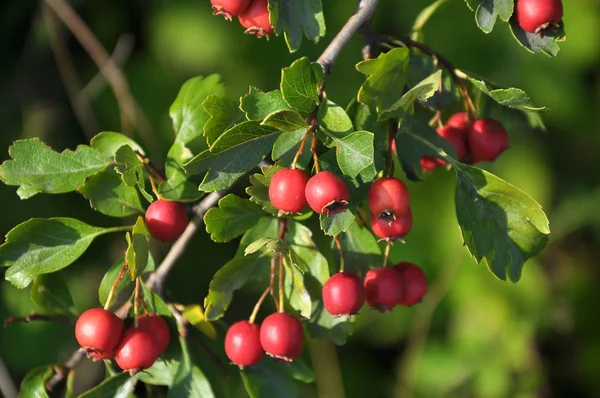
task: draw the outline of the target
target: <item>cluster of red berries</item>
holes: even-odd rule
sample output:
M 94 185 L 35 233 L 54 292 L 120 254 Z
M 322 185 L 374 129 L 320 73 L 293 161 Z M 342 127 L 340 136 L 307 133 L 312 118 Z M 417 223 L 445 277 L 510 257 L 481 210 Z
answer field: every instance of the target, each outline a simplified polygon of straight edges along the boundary
M 270 23 L 268 5 L 268 0 L 211 0 L 214 15 L 222 15 L 226 20 L 231 20 L 233 16 L 237 16 L 240 24 L 246 29 L 245 33 L 256 35 L 258 37 L 267 36 L 275 32 Z
M 508 148 L 508 135 L 501 123 L 494 119 L 489 118 L 479 119 L 472 122 L 471 121 L 467 112 L 459 112 L 450 117 L 445 125 L 437 129 L 437 133 L 451 143 L 457 154 L 458 160 L 468 164 L 472 164 L 484 161 L 493 161 L 504 151 Z M 424 171 L 432 171 L 446 164 L 443 160 L 428 156 L 421 157 L 421 165 Z
M 78 342 L 91 358 L 104 360 L 114 358 L 120 368 L 133 374 L 152 366 L 156 360 L 168 347 L 170 339 L 170 334 L 166 320 L 155 314 L 145 314 L 138 317 L 138 327 L 125 328 L 124 322 L 113 313 L 107 310 L 99 308 L 86 310 L 78 319 L 75 328 L 75 335 Z
M 516 19 L 520 27 L 527 32 L 539 34 L 543 37 L 545 33 L 550 32 L 558 28 L 563 15 L 563 5 L 561 0 L 517 0 L 515 9 Z

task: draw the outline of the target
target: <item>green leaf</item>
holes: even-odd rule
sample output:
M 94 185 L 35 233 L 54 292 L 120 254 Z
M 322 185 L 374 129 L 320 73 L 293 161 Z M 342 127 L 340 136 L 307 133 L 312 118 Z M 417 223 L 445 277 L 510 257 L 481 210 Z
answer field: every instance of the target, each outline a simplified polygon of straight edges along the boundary
M 513 282 L 517 282 L 520 278 L 524 262 L 541 251 L 548 241 L 550 232 L 548 221 L 540 205 L 524 192 L 488 172 L 459 163 L 456 167 L 458 183 L 455 196 L 457 217 L 466 246 L 478 263 L 484 259 L 488 267 L 498 278 L 505 280 L 509 277 Z
M 205 191 L 215 191 L 229 187 L 241 176 L 256 166 L 270 151 L 275 140 L 280 132 L 270 127 L 260 125 L 255 121 L 248 121 L 237 125 L 220 136 L 209 150 L 200 153 L 184 166 L 188 173 L 197 174 L 209 170 L 198 189 Z
M 514 3 L 512 0 L 466 0 L 467 4 L 471 10 L 475 10 L 475 16 L 476 22 L 479 28 L 486 33 L 490 33 L 494 26 L 498 17 L 507 22 L 513 13 Z
M 321 0 L 279 0 L 277 1 L 269 0 L 270 20 L 278 36 L 283 31 L 284 37 L 287 45 L 290 52 L 294 52 L 299 49 L 302 41 L 303 31 L 310 40 L 316 43 L 320 37 L 324 37 L 325 33 L 325 22 L 323 13 Z
M 366 131 L 357 131 L 338 139 L 333 134 L 328 134 L 334 141 L 336 148 L 336 157 L 339 168 L 343 173 L 351 178 L 355 178 L 361 171 L 373 164 L 374 158 L 373 134 Z
M 172 318 L 173 314 L 161 298 L 147 287 L 145 283 L 141 283 L 142 293 L 144 301 L 149 308 L 150 312 L 162 316 Z
M 193 364 L 189 353 L 186 338 L 180 337 L 180 341 L 182 352 L 182 357 L 177 372 L 174 377 L 173 382 L 166 397 L 171 398 L 187 397 L 192 398 L 210 398 L 215 396 L 210 384 L 202 370 Z
M 263 237 L 247 245 L 244 251 L 244 255 L 247 255 L 255 253 L 259 250 L 266 246 L 270 244 L 275 244 L 280 241 L 278 238 L 264 237 Z
M 412 28 L 413 32 L 422 30 L 425 25 L 436 12 L 449 2 L 447 0 L 438 0 L 421 10 L 415 19 L 415 21 Z
M 241 238 L 240 243 L 236 252 L 235 257 L 241 257 L 246 256 L 245 249 L 253 243 L 265 238 L 280 239 L 278 238 L 279 222 L 279 218 L 269 216 L 265 216 L 258 220 L 255 226 L 248 230 Z
M 266 116 L 264 120 L 260 124 L 276 128 L 283 132 L 292 132 L 301 129 L 307 128 L 306 122 L 302 116 L 297 111 L 293 110 L 279 110 L 281 111 L 276 111 Z
M 112 217 L 124 217 L 136 214 L 142 214 L 144 211 L 136 188 L 126 185 L 119 176 L 109 172 L 101 171 L 86 179 L 84 185 L 79 187 L 77 191 L 90 201 L 91 207 L 95 210 Z
M 468 80 L 479 90 L 490 97 L 501 105 L 524 111 L 542 111 L 546 109 L 545 107 L 536 107 L 531 101 L 528 95 L 522 90 L 517 88 L 499 89 L 494 89 L 490 90 L 488 86 L 484 81 L 476 79 L 472 77 L 468 77 Z
M 328 101 L 319 108 L 318 115 L 319 126 L 338 138 L 342 138 L 351 133 L 354 129 L 350 117 L 343 108 L 331 101 L 327 100 Z
M 139 381 L 146 384 L 164 386 L 170 386 L 173 382 L 174 378 L 180 367 L 180 361 L 175 359 L 166 357 L 163 355 L 157 359 L 151 367 L 138 374 Z
M 77 315 L 73 301 L 67 285 L 62 277 L 59 273 L 38 275 L 34 280 L 31 288 L 30 295 L 32 302 L 46 313 L 50 314 L 67 315 Z
M 302 140 L 308 131 L 307 127 L 301 129 L 283 134 L 280 134 L 276 141 L 274 142 L 272 150 L 272 160 L 281 160 L 281 164 L 291 164 L 300 146 Z M 307 139 L 302 152 L 297 161 L 297 166 L 304 168 L 306 168 L 312 158 L 311 146 Z
M 104 276 L 100 284 L 98 291 L 99 303 L 104 306 L 108 298 L 109 292 L 123 268 L 125 257 L 122 257 L 110 267 Z M 111 308 L 123 303 L 130 298 L 133 291 L 133 282 L 126 270 L 123 276 L 119 281 L 114 295 L 114 303 Z
M 354 221 L 355 217 L 354 213 L 348 208 L 347 208 L 342 211 L 328 216 L 321 214 L 320 217 L 320 224 L 321 228 L 326 235 L 335 236 L 339 235 L 341 232 L 345 232 L 351 226 Z
M 115 170 L 120 174 L 123 181 L 126 185 L 131 186 L 139 185 L 139 180 L 144 178 L 143 174 L 144 172 L 144 168 L 143 164 L 131 147 L 127 146 L 121 146 L 115 154 Z
M 279 90 L 274 90 L 266 93 L 256 87 L 250 86 L 249 92 L 240 99 L 240 108 L 245 114 L 247 119 L 261 121 L 267 117 L 271 113 L 291 108 L 283 98 L 282 92 Z
M 271 179 L 276 172 L 282 168 L 276 165 L 272 166 L 265 166 L 261 167 L 262 174 L 259 173 L 250 175 L 249 180 L 252 185 L 246 188 L 246 192 L 250 197 L 250 201 L 259 205 L 267 212 L 273 215 L 277 215 L 278 211 L 272 204 L 270 201 L 268 191 Z
M 340 235 L 341 244 L 347 270 L 361 275 L 365 275 L 366 271 L 376 265 L 380 264 L 382 260 L 382 254 L 378 242 L 370 230 L 358 223 L 353 223 L 347 231 Z M 339 264 L 339 252 L 334 249 L 333 253 L 336 260 Z
M 181 142 L 175 142 L 168 151 L 165 169 L 166 180 L 161 183 L 158 187 L 158 194 L 163 199 L 184 202 L 193 202 L 198 200 L 204 195 L 197 190 L 197 184 L 189 180 L 190 176 L 184 171 L 183 164 L 192 159 L 193 155 L 189 149 Z
M 249 256 L 247 257 L 238 257 L 234 258 L 221 267 L 215 274 L 210 282 L 208 295 L 204 302 L 206 316 L 208 320 L 215 320 L 221 318 L 229 306 L 234 292 L 244 286 L 248 281 L 253 279 L 259 274 L 259 270 L 264 267 L 269 267 L 270 261 L 269 257 Z
M 229 129 L 239 122 L 244 121 L 244 114 L 241 112 L 237 102 L 218 96 L 211 95 L 206 98 L 202 104 L 205 110 L 211 117 L 204 123 L 204 132 L 208 145 L 212 145 L 221 134 Z
M 416 100 L 425 101 L 434 95 L 439 88 L 441 83 L 442 70 L 440 69 L 423 80 L 406 92 L 401 98 L 388 108 L 380 112 L 379 120 L 385 120 L 400 116 L 401 116 L 408 107 L 408 105 L 412 105 Z
M 292 108 L 304 113 L 309 113 L 315 108 L 316 104 L 319 99 L 318 90 L 322 80 L 322 68 L 317 64 L 312 64 L 306 56 L 293 62 L 289 67 L 283 68 L 282 72 L 281 87 L 281 91 L 284 99 Z
M 388 153 L 388 133 L 387 129 L 388 127 L 386 123 L 382 123 L 378 121 L 377 113 L 374 105 L 365 105 L 361 104 L 354 98 L 346 110 L 352 121 L 356 130 L 362 130 L 374 133 L 374 161 L 372 165 L 363 170 L 360 174 L 361 179 L 366 183 L 372 181 L 377 174 L 377 170 L 383 170 L 386 166 L 386 161 Z M 378 154 L 383 152 L 383 157 Z
M 101 132 L 93 137 L 90 142 L 90 146 L 99 152 L 108 159 L 113 159 L 115 154 L 119 148 L 126 145 L 129 146 L 134 150 L 144 154 L 143 148 L 136 142 L 123 134 L 115 132 Z
M 286 258 L 284 258 L 285 271 L 284 286 L 285 295 L 291 307 L 300 312 L 300 315 L 305 318 L 310 318 L 312 310 L 312 304 L 310 295 L 305 287 L 303 274 L 299 271 L 297 267 L 292 266 Z
M 129 398 L 133 393 L 136 376 L 131 376 L 127 373 L 122 373 L 104 380 L 102 383 L 80 395 L 79 398 Z
M 356 316 L 347 317 L 343 316 L 335 317 L 325 310 L 322 301 L 315 301 L 313 304 L 313 312 L 307 326 L 310 333 L 314 338 L 323 339 L 331 339 L 335 344 L 340 345 L 346 344 L 349 335 L 353 334 Z
M 127 239 L 128 245 L 125 256 L 128 266 L 129 273 L 132 280 L 134 280 L 143 273 L 148 263 L 149 253 L 149 248 L 148 246 L 150 235 L 146 227 L 144 219 L 139 215 L 131 233 L 127 233 L 126 237 Z
M 87 177 L 107 167 L 111 163 L 102 153 L 88 146 L 79 145 L 75 151 L 67 150 L 60 153 L 56 152 L 37 138 L 21 140 L 16 140 L 8 150 L 12 160 L 7 160 L 0 165 L 0 178 L 6 185 L 19 186 L 17 193 L 21 199 L 27 199 L 39 193 L 48 193 L 53 194 L 73 191 L 83 184 Z
M 241 235 L 254 225 L 261 217 L 265 215 L 261 207 L 253 203 L 249 200 L 240 198 L 234 194 L 229 194 L 220 200 L 217 207 L 212 208 L 207 211 L 204 217 L 207 232 L 211 235 L 211 239 L 216 242 L 226 242 L 236 237 Z
M 358 91 L 358 101 L 364 105 L 375 104 L 378 112 L 391 107 L 402 95 L 404 87 L 407 81 L 407 72 L 409 64 L 409 50 L 406 48 L 394 48 L 388 52 L 380 55 L 377 59 L 373 59 L 360 62 L 356 66 L 357 70 L 367 76 L 366 80 Z
M 48 398 L 48 394 L 45 388 L 45 383 L 53 376 L 54 372 L 51 366 L 46 365 L 35 368 L 30 371 L 21 382 L 19 394 L 19 398 Z
M 513 36 L 519 43 L 522 46 L 532 53 L 543 53 L 554 58 L 560 50 L 559 43 L 566 40 L 566 35 L 564 29 L 564 24 L 562 20 L 557 30 L 550 32 L 546 32 L 543 37 L 538 34 L 527 32 L 522 29 L 514 17 L 510 21 L 510 26 Z
M 177 134 L 176 141 L 195 148 L 199 144 L 193 141 L 199 140 L 202 136 L 204 131 L 204 125 L 210 116 L 203 107 L 203 103 L 210 95 L 221 96 L 225 95 L 225 87 L 220 81 L 220 76 L 215 73 L 205 78 L 201 75 L 190 79 L 183 84 L 175 100 L 170 108 L 169 113 L 173 123 L 174 130 Z
M 296 261 L 296 265 L 301 271 L 305 270 L 317 280 L 321 286 L 326 282 L 330 275 L 327 261 L 315 244 L 312 237 L 312 231 L 301 223 L 292 220 L 288 220 L 287 231 L 285 238 L 289 244 Z
M 69 218 L 55 218 L 45 219 L 33 218 L 18 225 L 8 232 L 5 243 L 0 246 L 0 266 L 11 267 L 6 271 L 5 278 L 18 288 L 25 288 L 39 275 L 57 271 L 69 265 L 82 255 L 96 236 L 115 231 L 112 229 L 105 229 L 91 226 L 78 220 Z
M 246 368 L 240 372 L 246 391 L 251 398 L 283 397 L 288 398 L 293 398 L 298 396 L 298 385 L 290 375 L 287 367 L 295 363 L 290 364 L 270 358 L 264 358 L 258 365 Z

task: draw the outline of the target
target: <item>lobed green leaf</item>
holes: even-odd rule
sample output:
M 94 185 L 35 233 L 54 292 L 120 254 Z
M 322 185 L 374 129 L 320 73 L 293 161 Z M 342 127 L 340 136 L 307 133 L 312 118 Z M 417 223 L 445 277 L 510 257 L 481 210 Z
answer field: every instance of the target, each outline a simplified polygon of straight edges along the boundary
M 283 110 L 289 110 L 290 106 L 284 99 L 281 90 L 274 90 L 266 93 L 256 87 L 250 86 L 249 92 L 240 99 L 240 109 L 244 112 L 247 119 L 250 120 L 261 121 L 267 117 L 271 113 Z
M 104 380 L 103 382 L 80 395 L 79 398 L 99 398 L 97 397 L 106 398 L 129 398 L 133 392 L 135 384 L 136 376 L 131 376 L 127 373 L 122 373 Z
M 235 101 L 218 96 L 210 95 L 201 104 L 210 117 L 204 124 L 204 135 L 206 138 L 208 145 L 212 145 L 224 131 L 228 130 L 236 124 L 244 120 L 244 115 Z
M 306 56 L 293 62 L 289 67 L 283 68 L 281 82 L 281 90 L 284 100 L 288 103 L 290 107 L 304 113 L 309 113 L 315 108 L 317 101 L 319 101 L 318 89 L 321 83 L 323 71 L 318 64 L 312 64 Z
M 319 39 L 325 35 L 325 22 L 323 13 L 321 0 L 269 0 L 270 19 L 271 23 L 278 35 L 283 32 L 286 43 L 290 52 L 294 52 L 299 49 L 302 41 L 303 32 L 311 40 L 316 43 Z
M 233 194 L 229 194 L 218 201 L 218 207 L 211 208 L 206 213 L 204 217 L 204 222 L 206 226 L 206 231 L 211 235 L 211 239 L 216 242 L 226 242 L 239 236 L 255 225 L 258 220 L 265 215 L 261 207 L 253 203 L 247 199 L 243 199 Z
M 114 217 L 125 217 L 137 214 L 141 214 L 145 211 L 141 203 L 138 192 L 134 187 L 126 185 L 120 177 L 113 173 L 105 171 L 101 171 L 87 178 L 85 182 L 77 191 L 90 201 L 90 204 L 93 209 L 103 214 Z

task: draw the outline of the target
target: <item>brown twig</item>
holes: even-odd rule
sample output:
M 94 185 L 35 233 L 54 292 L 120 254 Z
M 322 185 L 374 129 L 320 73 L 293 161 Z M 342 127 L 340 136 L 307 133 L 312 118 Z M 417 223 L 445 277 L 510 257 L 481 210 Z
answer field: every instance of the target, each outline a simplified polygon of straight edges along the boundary
M 57 315 L 53 315 L 39 314 L 35 312 L 31 312 L 28 316 L 15 316 L 7 318 L 4 323 L 4 328 L 11 324 L 20 322 L 27 323 L 34 321 L 43 321 L 54 322 L 75 324 L 76 320 L 74 317 L 65 316 Z
M 0 358 L 0 391 L 4 397 L 9 398 L 17 398 L 17 388 L 10 374 L 1 357 Z
M 345 267 L 345 263 L 343 250 L 341 242 L 339 235 L 334 236 L 334 241 L 339 252 L 340 259 L 339 272 L 344 272 Z

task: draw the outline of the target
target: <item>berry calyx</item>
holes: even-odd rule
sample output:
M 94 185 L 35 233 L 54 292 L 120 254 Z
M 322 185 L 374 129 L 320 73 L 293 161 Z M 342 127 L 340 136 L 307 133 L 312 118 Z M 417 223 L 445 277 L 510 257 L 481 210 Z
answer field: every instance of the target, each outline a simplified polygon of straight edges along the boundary
M 508 146 L 508 135 L 501 123 L 493 119 L 479 119 L 473 123 L 468 138 L 469 145 L 474 162 L 487 161 L 494 161 Z
M 394 220 L 389 221 L 381 218 L 377 218 L 375 214 L 371 214 L 371 226 L 374 234 L 381 239 L 390 241 L 397 240 L 401 240 L 409 233 L 412 228 L 413 221 L 412 212 L 409 207 L 407 212 Z
M 155 238 L 161 241 L 173 241 L 180 237 L 186 228 L 188 223 L 188 218 L 187 213 L 182 203 L 178 202 L 159 199 L 150 204 L 146 212 L 145 217 L 146 225 L 151 235 Z
M 542 37 L 545 32 L 556 29 L 559 25 L 563 15 L 563 5 L 561 0 L 517 0 L 515 9 L 516 19 L 519 26 L 524 30 L 531 33 L 539 33 Z
M 344 181 L 339 177 L 328 171 L 321 171 L 311 177 L 306 185 L 305 194 L 306 199 L 310 207 L 316 212 L 320 214 L 331 215 L 343 211 L 349 200 L 349 191 Z
M 371 213 L 376 215 L 376 217 L 388 220 L 393 220 L 407 212 L 409 208 L 409 192 L 407 187 L 400 179 L 393 177 L 383 177 L 374 181 L 369 188 L 368 197 L 368 202 Z
M 292 315 L 284 313 L 273 313 L 265 318 L 260 329 L 260 339 L 261 345 L 265 352 L 270 356 L 290 362 L 299 357 L 303 348 L 303 331 L 301 322 Z
M 467 112 L 459 112 L 452 115 L 447 121 L 446 126 L 454 128 L 462 131 L 466 136 L 471 126 L 471 121 Z
M 107 310 L 99 308 L 94 308 L 85 311 L 79 317 L 75 326 L 75 337 L 79 344 L 87 351 L 88 355 L 95 359 L 108 359 L 113 357 L 115 349 L 118 343 L 124 328 L 123 321 L 113 313 Z
M 349 316 L 357 313 L 365 302 L 365 292 L 364 287 L 360 279 L 357 275 L 347 272 L 340 272 L 330 277 L 323 286 L 322 292 L 322 296 L 325 309 L 331 314 L 335 316 Z
M 366 299 L 367 303 L 372 307 L 383 313 L 388 311 L 398 304 L 402 297 L 403 293 L 403 281 L 401 275 L 395 268 L 389 267 L 378 267 L 370 270 L 366 273 L 364 280 Z
M 170 332 L 166 321 L 161 317 L 154 313 L 139 315 L 138 322 L 138 329 L 147 333 L 154 339 L 158 351 L 158 355 L 162 354 L 168 346 L 170 341 Z
M 462 130 L 445 125 L 441 127 L 436 130 L 439 135 L 447 140 L 451 143 L 455 150 L 457 154 L 457 159 L 464 159 L 468 154 L 467 141 L 467 137 Z
M 222 15 L 226 20 L 231 20 L 233 16 L 237 16 L 247 9 L 250 4 L 251 0 L 211 0 L 211 4 L 213 9 L 213 15 Z
M 250 4 L 238 17 L 240 24 L 246 29 L 245 33 L 255 35 L 259 37 L 267 36 L 275 32 L 270 23 L 268 5 L 268 0 L 253 0 Z
M 147 333 L 139 329 L 131 328 L 125 331 L 116 349 L 115 356 L 115 361 L 120 368 L 133 374 L 151 367 L 159 356 L 157 346 L 153 338 Z
M 246 321 L 240 321 L 233 324 L 228 330 L 225 339 L 225 351 L 228 358 L 235 364 L 241 368 L 255 365 L 261 360 L 264 355 L 264 351 L 261 345 L 260 336 L 260 325 Z
M 428 288 L 428 285 L 426 276 L 422 269 L 414 264 L 409 262 L 402 262 L 394 266 L 401 276 L 403 281 L 403 294 L 398 304 L 404 306 L 411 306 L 421 301 L 427 292 Z
M 272 178 L 269 187 L 269 199 L 275 208 L 283 212 L 288 212 L 295 213 L 300 212 L 306 206 L 307 202 L 305 194 L 305 189 L 309 179 L 308 175 L 303 170 L 284 168 L 276 172 Z

